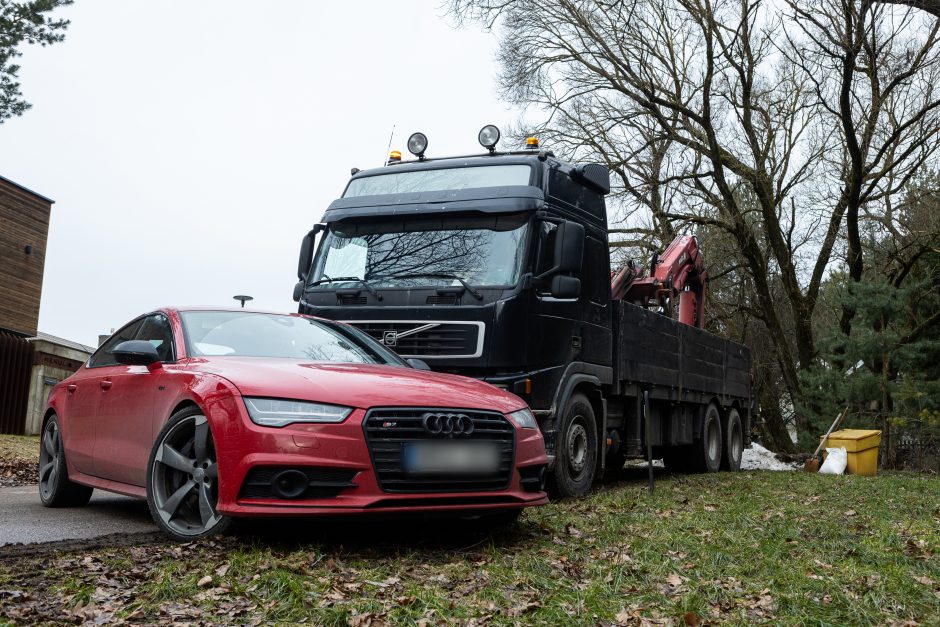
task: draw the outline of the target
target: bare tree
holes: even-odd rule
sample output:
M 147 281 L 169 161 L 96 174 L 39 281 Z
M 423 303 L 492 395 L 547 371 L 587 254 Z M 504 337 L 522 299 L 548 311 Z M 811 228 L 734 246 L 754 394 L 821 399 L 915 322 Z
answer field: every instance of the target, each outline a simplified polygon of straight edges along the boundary
M 505 98 L 524 107 L 556 149 L 572 158 L 601 159 L 611 167 L 618 185 L 616 217 L 626 219 L 627 245 L 643 239 L 666 241 L 676 230 L 720 229 L 734 242 L 736 258 L 753 292 L 752 314 L 767 330 L 785 388 L 793 399 L 801 397 L 800 371 L 812 367 L 817 353 L 813 322 L 819 288 L 828 270 L 844 250 L 852 277 L 861 276 L 862 260 L 859 225 L 868 213 L 882 212 L 916 171 L 934 158 L 940 124 L 936 109 L 937 24 L 915 9 L 847 0 L 774 4 L 737 0 L 547 0 L 454 0 L 451 11 L 461 20 L 474 20 L 500 32 L 501 89 Z M 851 311 L 843 314 L 843 327 L 851 325 Z

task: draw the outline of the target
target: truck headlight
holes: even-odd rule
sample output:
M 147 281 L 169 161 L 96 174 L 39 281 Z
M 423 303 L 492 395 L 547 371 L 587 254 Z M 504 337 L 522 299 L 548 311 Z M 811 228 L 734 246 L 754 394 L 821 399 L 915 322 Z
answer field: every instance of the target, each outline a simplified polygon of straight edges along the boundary
M 295 423 L 341 423 L 353 410 L 352 408 L 312 402 L 278 399 L 250 397 L 245 397 L 244 401 L 252 422 L 261 426 L 274 427 L 281 427 Z
M 528 407 L 511 413 L 508 416 L 518 427 L 526 429 L 537 429 L 538 426 L 534 416 Z

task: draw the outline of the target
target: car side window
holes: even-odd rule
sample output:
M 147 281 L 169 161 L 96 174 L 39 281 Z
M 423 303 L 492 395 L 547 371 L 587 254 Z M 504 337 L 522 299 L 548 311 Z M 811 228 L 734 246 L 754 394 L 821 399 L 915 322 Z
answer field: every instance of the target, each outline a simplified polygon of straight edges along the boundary
M 166 363 L 175 362 L 175 352 L 173 343 L 171 326 L 167 318 L 161 314 L 155 314 L 145 318 L 137 333 L 135 339 L 150 342 L 156 350 L 161 362 Z
M 116 365 L 119 364 L 112 353 L 113 349 L 122 342 L 134 339 L 143 323 L 143 319 L 139 319 L 129 324 L 117 332 L 103 344 L 99 348 L 88 361 L 88 367 L 92 368 Z

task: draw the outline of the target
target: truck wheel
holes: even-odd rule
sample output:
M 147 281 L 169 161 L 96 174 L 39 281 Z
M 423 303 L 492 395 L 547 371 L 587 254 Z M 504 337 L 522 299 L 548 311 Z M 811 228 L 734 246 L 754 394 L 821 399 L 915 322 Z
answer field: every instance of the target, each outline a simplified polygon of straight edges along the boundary
M 597 429 L 593 409 L 587 397 L 580 393 L 576 393 L 569 399 L 562 417 L 560 427 L 556 433 L 555 465 L 549 480 L 549 492 L 555 498 L 579 497 L 585 495 L 592 485 L 597 459 Z
M 743 451 L 743 425 L 738 411 L 734 408 L 729 409 L 724 432 L 724 449 L 725 453 L 722 457 L 721 469 L 726 470 L 735 471 L 740 470 Z
M 723 441 L 720 415 L 717 407 L 710 403 L 706 410 L 703 424 L 701 438 L 695 441 L 692 446 L 692 454 L 690 460 L 690 469 L 695 472 L 714 472 L 719 470 L 722 460 Z

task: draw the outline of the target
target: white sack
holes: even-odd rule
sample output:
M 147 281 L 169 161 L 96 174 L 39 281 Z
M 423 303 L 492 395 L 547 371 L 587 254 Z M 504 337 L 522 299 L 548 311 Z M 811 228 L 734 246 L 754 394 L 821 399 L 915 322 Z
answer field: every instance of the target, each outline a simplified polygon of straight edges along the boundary
M 847 465 L 847 452 L 845 448 L 826 448 L 827 455 L 825 460 L 818 472 L 822 474 L 829 474 L 840 475 L 844 473 Z

